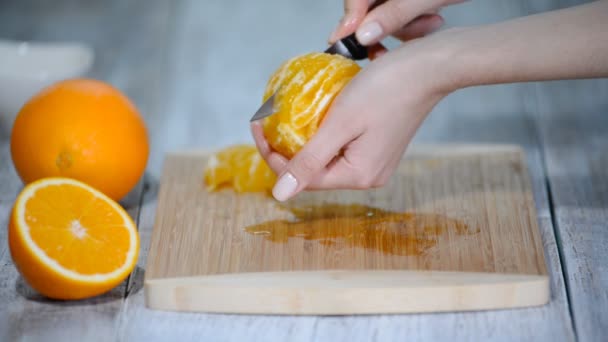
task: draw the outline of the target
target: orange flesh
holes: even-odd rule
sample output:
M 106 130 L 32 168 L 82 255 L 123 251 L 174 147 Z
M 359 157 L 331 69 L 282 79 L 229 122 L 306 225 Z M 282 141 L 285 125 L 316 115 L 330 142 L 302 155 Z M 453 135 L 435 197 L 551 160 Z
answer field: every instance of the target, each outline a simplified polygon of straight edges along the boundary
M 43 250 L 45 254 L 65 268 L 84 275 L 109 273 L 120 267 L 125 263 L 129 247 L 130 237 L 123 218 L 107 203 L 101 199 L 73 185 L 62 184 L 49 186 L 39 189 L 25 204 L 26 213 L 25 220 L 29 229 L 29 234 L 35 244 Z
M 208 190 L 213 191 L 227 187 L 231 187 L 238 192 L 266 192 L 271 190 L 276 180 L 276 176 L 259 154 L 255 146 L 243 145 L 236 145 L 224 149 L 210 157 L 205 173 L 204 177 Z
M 338 55 L 331 55 L 323 53 L 312 53 L 296 57 L 284 63 L 273 75 L 269 81 L 264 96 L 264 101 L 276 92 L 274 107 L 276 113 L 266 118 L 263 125 L 265 136 L 272 148 L 288 158 L 293 157 L 310 138 L 314 135 L 325 116 L 333 100 L 346 85 L 359 71 L 360 67 L 353 61 Z

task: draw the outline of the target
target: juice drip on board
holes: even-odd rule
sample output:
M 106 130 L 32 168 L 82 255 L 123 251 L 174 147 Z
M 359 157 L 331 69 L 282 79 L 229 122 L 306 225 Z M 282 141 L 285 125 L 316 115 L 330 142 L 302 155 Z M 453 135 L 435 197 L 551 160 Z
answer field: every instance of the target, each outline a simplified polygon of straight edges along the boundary
M 284 207 L 294 215 L 294 220 L 274 220 L 247 227 L 245 231 L 249 233 L 262 236 L 266 240 L 278 243 L 285 243 L 292 238 L 299 238 L 330 246 L 338 244 L 374 250 L 387 254 L 406 256 L 422 254 L 429 249 L 437 244 L 439 236 L 451 231 L 458 235 L 473 233 L 466 224 L 458 220 L 435 214 L 406 212 L 400 213 L 358 204 L 327 204 L 319 206 Z

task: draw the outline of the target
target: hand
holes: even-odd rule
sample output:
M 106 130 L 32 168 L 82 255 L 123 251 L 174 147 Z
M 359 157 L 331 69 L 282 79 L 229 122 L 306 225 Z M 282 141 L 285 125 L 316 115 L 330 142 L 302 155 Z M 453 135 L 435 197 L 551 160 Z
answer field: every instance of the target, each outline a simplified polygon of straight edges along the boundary
M 397 166 L 402 154 L 418 127 L 437 102 L 456 89 L 477 85 L 579 78 L 608 77 L 608 44 L 602 44 L 608 24 L 608 1 L 596 1 L 587 4 L 479 27 L 447 30 L 426 38 L 411 41 L 372 62 L 355 77 L 335 99 L 318 131 L 294 158 L 289 161 L 269 148 L 258 122 L 252 128 L 258 149 L 269 165 L 280 176 L 272 194 L 279 200 L 286 200 L 304 189 L 351 188 L 369 188 L 383 185 Z
M 441 7 L 465 1 L 464 0 L 349 0 L 344 0 L 345 13 L 338 26 L 329 38 L 330 44 L 356 31 L 357 38 L 361 44 L 375 47 L 378 42 L 387 36 L 391 35 L 403 41 L 421 37 L 439 28 L 443 23 L 443 18 L 437 14 Z M 376 51 L 377 47 L 371 50 Z
M 273 190 L 274 197 L 279 200 L 285 200 L 305 189 L 334 189 L 339 188 L 360 189 L 382 186 L 389 178 L 398 165 L 404 151 L 422 121 L 437 102 L 451 90 L 443 81 L 439 59 L 443 54 L 433 52 L 443 44 L 424 39 L 408 43 L 371 63 L 352 80 L 335 99 L 318 131 L 294 158 L 289 161 L 271 149 L 265 139 L 260 123 L 253 123 L 252 130 L 258 149 L 269 165 L 280 177 Z

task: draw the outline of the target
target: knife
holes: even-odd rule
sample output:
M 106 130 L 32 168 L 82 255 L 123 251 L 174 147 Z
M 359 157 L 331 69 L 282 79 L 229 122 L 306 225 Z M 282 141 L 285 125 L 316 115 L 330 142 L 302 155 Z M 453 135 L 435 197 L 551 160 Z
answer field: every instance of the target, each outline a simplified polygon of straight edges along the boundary
M 338 54 L 350 59 L 357 60 L 362 60 L 368 58 L 368 53 L 367 48 L 359 43 L 356 38 L 354 33 L 338 41 L 325 50 L 324 52 L 330 54 Z M 250 122 L 259 120 L 269 116 L 275 113 L 274 108 L 274 101 L 276 94 L 276 92 L 266 100 L 256 112 L 250 120 Z

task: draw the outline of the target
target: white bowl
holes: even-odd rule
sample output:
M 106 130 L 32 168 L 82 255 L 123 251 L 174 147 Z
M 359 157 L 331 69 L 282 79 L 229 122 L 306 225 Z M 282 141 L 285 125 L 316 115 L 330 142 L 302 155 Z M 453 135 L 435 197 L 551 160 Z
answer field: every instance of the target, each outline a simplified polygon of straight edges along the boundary
M 46 43 L 13 41 L 0 39 L 0 125 L 5 130 L 10 129 L 16 115 L 25 102 L 46 86 L 63 79 L 78 77 L 87 73 L 92 65 L 94 57 L 92 48 L 78 43 Z

